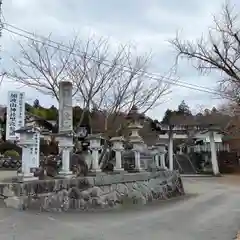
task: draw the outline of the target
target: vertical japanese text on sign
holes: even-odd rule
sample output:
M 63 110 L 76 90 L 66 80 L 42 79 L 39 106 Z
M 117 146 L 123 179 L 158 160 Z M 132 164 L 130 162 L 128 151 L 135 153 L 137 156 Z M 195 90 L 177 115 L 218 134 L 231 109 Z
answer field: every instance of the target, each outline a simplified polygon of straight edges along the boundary
M 24 102 L 24 95 L 25 94 L 21 93 L 19 95 L 19 113 L 18 122 L 18 126 L 19 128 L 23 127 L 24 123 L 23 120 L 24 122 L 23 116 L 24 118 L 23 114 L 23 111 L 25 111 L 25 107 L 23 106 Z
M 10 119 L 9 124 L 9 134 L 11 137 L 15 136 L 16 124 L 16 119 L 17 115 L 16 117 L 17 111 L 17 97 L 18 97 L 16 93 L 11 93 L 10 96 L 9 105 L 10 103 L 9 114 L 9 121 Z
M 40 136 L 39 132 L 35 132 L 32 137 L 32 142 L 33 142 L 30 150 L 31 166 L 33 168 L 39 167 L 39 152 Z
M 25 118 L 25 94 L 17 91 L 9 91 L 8 94 L 7 116 L 6 131 L 6 139 L 12 141 L 17 140 L 18 136 L 20 135 L 14 132 L 24 126 Z

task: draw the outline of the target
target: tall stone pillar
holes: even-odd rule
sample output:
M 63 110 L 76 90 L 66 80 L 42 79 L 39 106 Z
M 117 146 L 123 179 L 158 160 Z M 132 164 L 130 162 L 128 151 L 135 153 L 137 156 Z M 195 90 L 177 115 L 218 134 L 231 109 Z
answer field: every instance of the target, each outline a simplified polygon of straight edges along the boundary
M 92 159 L 93 157 L 92 163 L 92 167 L 91 171 L 96 173 L 101 171 L 99 163 L 99 150 L 103 149 L 102 148 L 101 145 L 101 141 L 102 137 L 98 134 L 92 134 L 87 137 L 90 142 L 90 148 L 92 151 Z
M 158 150 L 158 155 L 160 159 L 160 163 L 161 167 L 162 168 L 166 169 L 167 167 L 166 168 L 165 158 L 166 148 L 166 144 L 164 143 L 159 142 L 155 144 L 155 145 Z
M 219 169 L 217 157 L 216 145 L 215 144 L 214 134 L 211 130 L 209 133 L 210 145 L 211 154 L 211 158 L 213 173 L 214 175 L 218 175 L 219 173 Z
M 68 81 L 61 81 L 59 84 L 59 135 L 61 135 L 59 143 L 59 149 L 62 153 L 62 171 L 59 173 L 65 175 L 69 175 L 71 174 L 70 169 L 70 152 L 72 151 L 73 145 L 73 122 L 72 101 L 72 83 Z
M 68 81 L 61 81 L 59 84 L 59 133 L 69 133 L 73 131 L 73 121 L 72 102 L 72 83 Z
M 169 169 L 172 171 L 174 169 L 173 156 L 174 155 L 173 150 L 173 135 L 170 131 L 169 133 L 169 136 L 168 149 L 169 165 Z
M 113 143 L 113 147 L 112 148 L 115 152 L 116 165 L 115 166 L 114 171 L 123 171 L 124 169 L 122 167 L 122 158 L 121 154 L 124 149 L 123 145 L 123 141 L 124 141 L 123 137 L 114 137 L 109 140 Z
M 161 166 L 162 168 L 167 169 L 165 161 L 165 153 L 160 153 L 160 158 Z

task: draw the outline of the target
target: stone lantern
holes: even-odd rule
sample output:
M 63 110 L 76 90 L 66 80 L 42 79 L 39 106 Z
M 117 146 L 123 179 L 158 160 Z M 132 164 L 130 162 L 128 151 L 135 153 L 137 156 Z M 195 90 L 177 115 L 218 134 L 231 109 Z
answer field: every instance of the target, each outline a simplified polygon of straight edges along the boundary
M 158 153 L 160 156 L 160 161 L 161 167 L 166 169 L 165 157 L 166 151 L 167 153 L 166 148 L 166 144 L 164 143 L 159 143 L 161 142 L 155 144 L 156 149 L 157 147 Z
M 124 149 L 123 145 L 124 139 L 124 138 L 120 136 L 121 137 L 113 137 L 109 140 L 112 142 L 113 146 L 112 148 L 115 152 L 116 165 L 115 166 L 114 171 L 124 171 L 124 169 L 122 167 L 122 158 L 121 153 Z
M 73 148 L 73 134 L 71 133 L 59 133 L 53 135 L 56 136 L 56 140 L 58 141 L 58 146 L 62 156 L 62 168 L 59 174 L 67 178 L 72 176 L 72 173 L 70 169 L 70 154 Z
M 148 149 L 150 150 L 152 157 L 153 155 L 153 158 L 156 168 L 159 168 L 160 167 L 159 160 L 159 151 L 157 147 L 156 146 L 152 146 L 152 147 Z
M 22 148 L 22 171 L 21 171 L 24 182 L 25 181 L 38 179 L 34 177 L 34 171 L 39 168 L 39 160 L 40 140 L 40 130 L 37 128 L 27 127 L 23 127 L 17 130 L 16 129 L 16 133 L 20 134 L 20 139 L 18 143 Z
M 140 122 L 143 118 L 144 120 L 144 116 L 138 113 L 138 108 L 137 110 L 136 106 L 133 106 L 128 115 L 127 114 L 127 119 L 130 120 L 130 125 L 129 123 L 128 128 L 131 132 L 130 131 L 129 142 L 133 144 L 133 149 L 135 157 L 135 168 L 137 171 L 141 171 L 142 170 L 141 166 L 140 157 L 140 152 L 141 152 L 143 148 L 144 142 L 142 138 L 139 134 L 139 130 L 143 128 L 143 127 Z
M 92 171 L 95 172 L 100 172 L 101 170 L 99 164 L 99 151 L 102 149 L 101 144 L 101 140 L 103 139 L 100 134 L 91 134 L 90 136 L 89 134 L 87 138 L 90 142 L 90 148 L 92 151 L 93 162 L 92 163 Z

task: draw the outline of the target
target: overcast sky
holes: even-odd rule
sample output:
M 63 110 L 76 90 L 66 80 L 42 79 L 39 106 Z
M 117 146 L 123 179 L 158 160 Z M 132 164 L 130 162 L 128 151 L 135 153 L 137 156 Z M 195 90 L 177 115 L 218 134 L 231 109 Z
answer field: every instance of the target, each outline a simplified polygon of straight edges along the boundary
M 3 0 L 3 6 L 4 20 L 11 24 L 32 32 L 47 36 L 49 33 L 53 33 L 54 39 L 60 41 L 65 41 L 70 40 L 76 32 L 83 38 L 87 38 L 91 33 L 98 37 L 108 37 L 114 44 L 130 42 L 136 44 L 138 50 L 145 52 L 152 51 L 153 57 L 151 67 L 151 71 L 158 74 L 162 74 L 170 68 L 174 62 L 174 52 L 167 40 L 174 37 L 177 30 L 181 30 L 182 37 L 189 39 L 194 39 L 202 35 L 212 23 L 212 15 L 219 13 L 223 2 L 222 0 L 123 0 L 21 0 Z M 179 87 L 174 87 L 172 92 L 166 100 L 167 102 L 148 114 L 155 118 L 161 118 L 167 108 L 176 108 L 179 103 L 183 100 L 193 108 L 200 106 L 211 107 L 219 103 L 215 96 Z M 216 76 L 212 75 L 206 76 L 200 76 L 192 66 L 187 62 L 183 62 L 179 65 L 177 75 L 182 81 L 212 88 L 216 88 Z M 10 56 L 15 54 L 18 49 L 17 41 L 22 39 L 3 30 L 3 35 L 1 40 L 2 48 L 2 61 L 1 66 L 5 68 L 10 68 Z M 41 104 L 48 106 L 53 104 L 53 100 L 49 97 L 44 96 L 31 89 L 20 88 L 26 92 L 27 97 L 30 102 L 37 98 L 39 99 Z M 12 82 L 6 81 L 2 86 L 0 90 L 1 98 L 1 103 L 6 103 L 8 90 L 16 89 Z

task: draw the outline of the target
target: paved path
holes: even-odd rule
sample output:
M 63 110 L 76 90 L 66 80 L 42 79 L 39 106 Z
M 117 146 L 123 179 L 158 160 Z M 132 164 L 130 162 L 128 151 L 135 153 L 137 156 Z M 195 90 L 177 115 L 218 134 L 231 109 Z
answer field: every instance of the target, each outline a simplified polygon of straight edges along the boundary
M 165 240 L 208 240 L 212 239 L 223 240 L 231 240 L 240 228 L 240 188 L 237 186 L 225 181 L 212 178 L 206 179 L 201 178 L 197 179 L 187 178 L 184 182 L 186 190 L 193 196 L 184 200 L 170 201 L 167 203 L 145 207 L 138 211 L 134 210 L 119 212 L 91 213 L 57 213 L 53 214 L 47 213 L 19 212 L 4 208 L 0 208 L 0 239 L 7 240 L 28 240 L 32 239 L 37 240 L 93 240 L 109 240 L 107 239 L 121 240 L 125 239 L 130 240 L 157 240 L 161 239 Z

